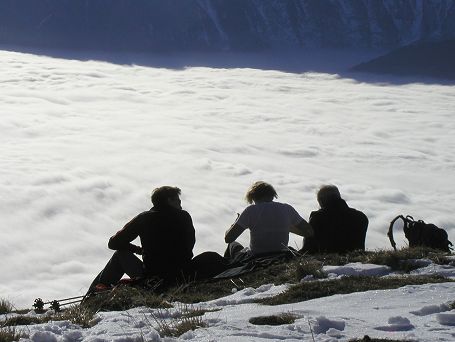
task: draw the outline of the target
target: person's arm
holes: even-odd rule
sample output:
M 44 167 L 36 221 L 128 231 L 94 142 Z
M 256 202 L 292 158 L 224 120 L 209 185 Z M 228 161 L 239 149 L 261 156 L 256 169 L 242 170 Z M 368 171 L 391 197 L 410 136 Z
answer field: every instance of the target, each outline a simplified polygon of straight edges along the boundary
M 300 236 L 306 237 L 310 237 L 314 235 L 314 231 L 312 227 L 305 219 L 301 217 L 298 213 L 292 206 L 287 204 L 288 212 L 289 217 L 290 215 L 291 222 L 295 223 L 290 226 L 289 231 Z
M 311 225 L 304 219 L 303 219 L 296 225 L 292 225 L 290 229 L 290 232 L 305 237 L 305 238 L 314 236 L 314 231 Z
M 185 235 L 184 244 L 187 252 L 190 257 L 191 258 L 193 254 L 193 250 L 195 243 L 195 230 L 194 228 L 192 219 L 189 213 L 185 211 L 185 215 L 184 232 Z
M 130 243 L 139 236 L 139 230 L 140 222 L 142 218 L 141 215 L 139 215 L 129 222 L 119 231 L 115 235 L 110 238 L 108 243 L 108 247 L 113 250 L 127 250 L 132 252 L 136 254 L 142 254 L 142 247 Z
M 366 235 L 368 227 L 369 222 L 368 218 L 365 214 L 361 212 L 361 232 L 359 235 L 359 247 L 361 250 L 365 250 L 365 245 Z
M 225 237 L 225 241 L 226 243 L 230 243 L 234 241 L 242 234 L 245 229 L 245 228 L 236 223 L 234 223 L 226 232 Z

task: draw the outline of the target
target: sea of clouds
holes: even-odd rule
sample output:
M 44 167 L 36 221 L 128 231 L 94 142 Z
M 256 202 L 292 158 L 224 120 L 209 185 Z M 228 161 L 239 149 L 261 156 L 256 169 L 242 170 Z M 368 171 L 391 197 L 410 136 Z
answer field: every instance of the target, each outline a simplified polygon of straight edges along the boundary
M 83 293 L 93 278 L 110 256 L 106 240 L 138 213 L 150 208 L 150 192 L 159 185 L 176 185 L 182 189 L 182 205 L 193 217 L 197 238 L 195 254 L 208 250 L 223 252 L 225 231 L 245 206 L 244 193 L 253 181 L 264 180 L 274 185 L 282 202 L 291 203 L 306 219 L 318 206 L 314 195 L 321 184 L 337 184 L 349 205 L 365 212 L 370 220 L 367 249 L 390 248 L 386 235 L 389 222 L 398 214 L 409 214 L 446 228 L 455 240 L 455 177 L 455 119 L 454 114 L 455 87 L 444 84 L 363 80 L 322 72 L 288 72 L 260 67 L 155 67 L 87 60 L 83 61 L 3 51 L 0 55 L 0 138 L 1 146 L 0 163 L 1 270 L 0 295 L 21 306 L 30 306 L 35 298 L 53 299 Z M 397 231 L 398 245 L 405 246 L 404 236 Z M 296 237 L 290 243 L 300 248 L 303 241 Z M 245 233 L 239 241 L 247 245 L 249 237 Z

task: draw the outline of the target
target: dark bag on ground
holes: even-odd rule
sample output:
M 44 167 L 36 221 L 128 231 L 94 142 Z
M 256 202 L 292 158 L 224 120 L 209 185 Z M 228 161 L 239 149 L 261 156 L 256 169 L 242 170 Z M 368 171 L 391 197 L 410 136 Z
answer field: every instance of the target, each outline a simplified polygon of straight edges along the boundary
M 229 268 L 230 266 L 229 260 L 215 252 L 203 252 L 192 259 L 190 263 L 189 276 L 191 280 L 197 280 L 208 279 L 213 277 L 218 274 L 223 272 Z
M 435 225 L 430 223 L 426 223 L 422 220 L 415 221 L 412 216 L 407 216 L 399 215 L 392 220 L 387 234 L 394 250 L 396 250 L 396 244 L 393 237 L 393 228 L 394 224 L 398 219 L 402 219 L 404 223 L 403 228 L 404 233 L 409 242 L 409 247 L 427 247 L 440 250 L 447 252 L 450 252 L 453 245 L 448 239 L 448 234 L 444 229 L 440 228 Z

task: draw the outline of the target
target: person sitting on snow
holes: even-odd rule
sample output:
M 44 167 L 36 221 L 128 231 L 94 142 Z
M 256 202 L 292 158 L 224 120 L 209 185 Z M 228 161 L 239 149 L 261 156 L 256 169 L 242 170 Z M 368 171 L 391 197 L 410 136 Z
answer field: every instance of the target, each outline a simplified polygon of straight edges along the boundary
M 151 196 L 153 206 L 150 210 L 143 212 L 135 217 L 113 236 L 109 239 L 108 247 L 116 251 L 101 272 L 96 276 L 89 289 L 89 293 L 101 288 L 110 286 L 117 283 L 125 273 L 131 278 L 155 276 L 165 280 L 173 281 L 180 275 L 181 271 L 187 267 L 193 255 L 192 251 L 195 243 L 195 232 L 190 214 L 182 209 L 180 197 L 181 191 L 178 187 L 162 186 L 154 190 Z M 130 243 L 139 236 L 142 247 Z M 134 254 L 142 255 L 142 261 Z
M 314 230 L 314 236 L 304 240 L 304 244 L 301 252 L 314 253 L 343 253 L 356 250 L 365 250 L 365 241 L 368 224 L 368 217 L 363 213 L 355 209 L 348 207 L 347 203 L 343 200 L 337 187 L 333 185 L 324 185 L 319 190 L 317 194 L 317 199 L 321 209 L 311 212 L 309 222 Z
M 291 205 L 283 203 L 275 202 L 272 200 L 278 197 L 276 192 L 272 185 L 262 181 L 256 181 L 248 190 L 245 197 L 246 201 L 251 204 L 241 213 L 225 234 L 225 242 L 229 244 L 224 256 L 228 258 L 237 258 L 239 254 L 246 259 L 253 257 L 289 250 L 288 244 L 290 232 L 306 237 L 312 236 L 313 232 L 312 228 L 305 219 L 303 219 Z M 235 241 L 247 228 L 250 232 L 250 243 L 249 248 L 244 249 L 242 245 Z

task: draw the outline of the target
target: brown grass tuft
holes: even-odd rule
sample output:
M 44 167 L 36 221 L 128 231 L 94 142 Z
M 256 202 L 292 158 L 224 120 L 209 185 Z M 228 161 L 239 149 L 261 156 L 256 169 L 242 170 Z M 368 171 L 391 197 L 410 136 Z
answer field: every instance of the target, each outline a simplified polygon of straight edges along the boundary
M 4 314 L 9 313 L 13 311 L 13 306 L 10 301 L 9 301 L 5 299 L 0 299 L 0 314 Z
M 282 313 L 278 315 L 265 316 L 253 317 L 249 319 L 249 323 L 256 325 L 282 325 L 295 323 L 294 322 L 299 317 L 291 313 Z
M 271 305 L 276 305 L 299 302 L 317 298 L 329 296 L 337 294 L 345 294 L 364 291 L 373 290 L 393 289 L 408 285 L 420 285 L 430 283 L 452 282 L 454 280 L 439 276 L 422 276 L 388 277 L 384 278 L 361 276 L 352 276 L 338 279 L 323 281 L 304 282 L 291 287 L 285 292 L 273 297 L 259 300 L 256 302 Z
M 0 342 L 8 342 L 17 341 L 21 338 L 27 338 L 28 336 L 24 333 L 19 331 L 14 327 L 3 327 L 1 328 L 0 329 Z

